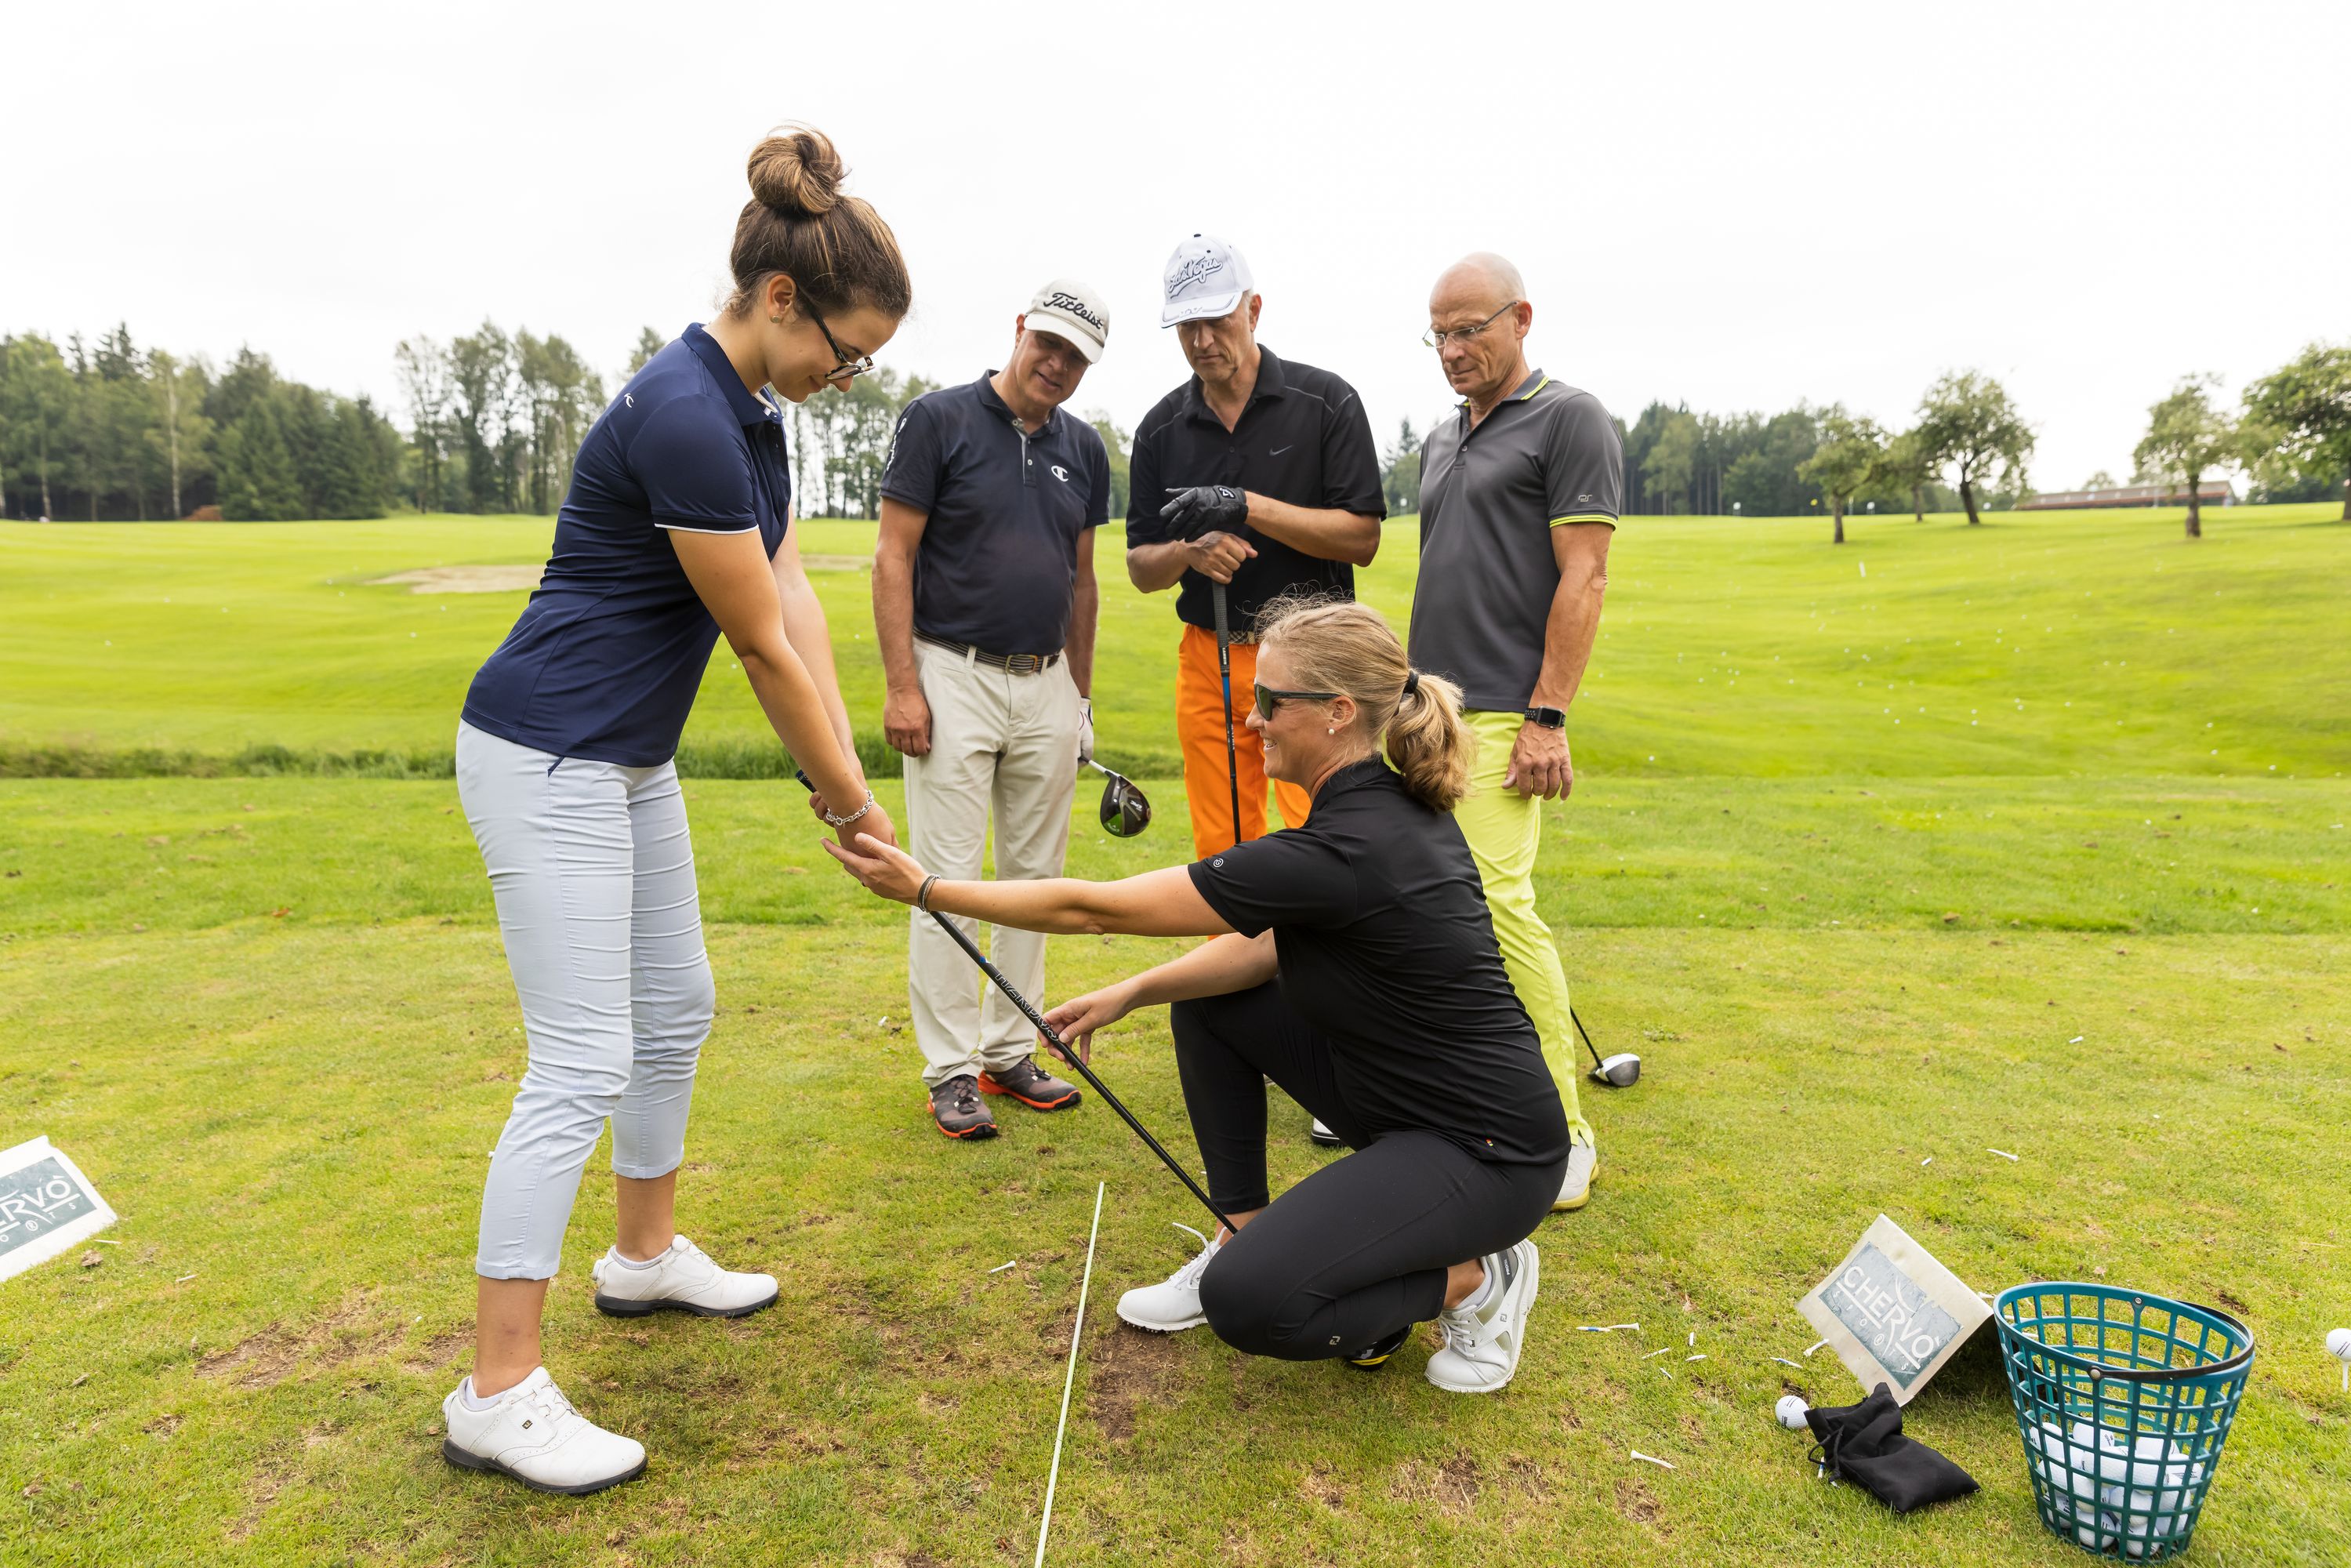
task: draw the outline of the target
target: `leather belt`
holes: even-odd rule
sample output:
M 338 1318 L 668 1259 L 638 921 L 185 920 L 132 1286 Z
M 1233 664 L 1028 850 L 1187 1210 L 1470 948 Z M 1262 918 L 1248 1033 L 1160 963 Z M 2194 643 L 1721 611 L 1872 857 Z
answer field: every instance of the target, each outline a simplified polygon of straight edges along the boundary
M 1062 654 L 1059 652 L 1045 654 L 1025 653 L 1008 654 L 992 653 L 971 645 L 916 632 L 914 640 L 1013 674 L 1036 674 L 1051 668 L 1061 661 Z

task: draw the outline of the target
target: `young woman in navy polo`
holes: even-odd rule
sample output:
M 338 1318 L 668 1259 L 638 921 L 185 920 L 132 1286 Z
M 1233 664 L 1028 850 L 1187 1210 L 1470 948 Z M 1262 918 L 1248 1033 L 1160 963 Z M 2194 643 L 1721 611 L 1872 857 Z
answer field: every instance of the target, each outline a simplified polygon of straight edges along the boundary
M 841 194 L 841 162 L 820 132 L 791 128 L 755 148 L 731 258 L 736 291 L 717 320 L 688 328 L 632 378 L 583 441 L 540 588 L 469 689 L 456 741 L 459 792 L 487 869 L 527 1029 L 529 1063 L 489 1167 L 479 1230 L 476 1357 L 472 1374 L 445 1401 L 444 1457 L 460 1467 L 506 1473 L 541 1491 L 592 1492 L 643 1472 L 644 1448 L 574 1412 L 540 1364 L 540 1316 L 587 1155 L 611 1122 L 618 1241 L 593 1267 L 596 1306 L 610 1315 L 747 1316 L 776 1301 L 772 1277 L 724 1270 L 674 1229 L 674 1199 L 696 1061 L 715 1006 L 674 753 L 716 639 L 724 634 L 779 738 L 819 788 L 817 808 L 840 832 L 895 840 L 861 771 L 834 674 L 828 630 L 790 533 L 790 477 L 778 409 L 760 388 L 795 402 L 864 371 L 910 308 L 911 287 L 893 235 L 867 203 Z

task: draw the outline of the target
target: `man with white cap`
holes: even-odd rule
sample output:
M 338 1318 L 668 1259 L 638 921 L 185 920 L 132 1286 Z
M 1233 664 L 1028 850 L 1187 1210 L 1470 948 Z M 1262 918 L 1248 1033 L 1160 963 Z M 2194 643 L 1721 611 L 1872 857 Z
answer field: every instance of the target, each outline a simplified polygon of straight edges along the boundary
M 1093 427 L 1061 409 L 1106 344 L 1109 311 L 1096 290 L 1060 278 L 1040 288 L 1016 320 L 1013 349 L 1004 369 L 920 396 L 902 413 L 884 474 L 872 596 L 886 682 L 885 739 L 904 756 L 905 832 L 925 863 L 955 879 L 978 878 L 994 803 L 996 873 L 1003 879 L 1054 878 L 1062 871 L 1077 769 L 1092 754 L 1091 682 L 1098 607 L 1093 531 L 1106 520 L 1111 476 L 1104 444 Z M 1032 1054 L 1033 1030 L 994 988 L 985 996 L 967 959 L 927 915 L 914 911 L 910 926 L 910 999 L 934 1124 L 950 1138 L 990 1138 L 998 1129 L 982 1095 L 1005 1095 L 1040 1112 L 1075 1107 L 1080 1091 L 1040 1068 Z M 1044 997 L 1044 936 L 998 927 L 992 958 L 1025 996 Z
M 1196 855 L 1202 858 L 1267 832 L 1267 780 L 1259 747 L 1246 739 L 1231 747 L 1214 610 L 1219 588 L 1227 599 L 1230 689 L 1247 698 L 1255 678 L 1254 620 L 1263 605 L 1292 590 L 1353 598 L 1353 568 L 1373 562 L 1385 510 L 1380 468 L 1367 418 L 1353 388 L 1331 372 L 1277 356 L 1255 340 L 1262 302 L 1242 253 L 1219 237 L 1197 234 L 1178 244 L 1164 273 L 1163 326 L 1173 328 L 1194 376 L 1156 403 L 1139 423 L 1130 461 L 1127 569 L 1134 586 L 1148 593 L 1181 584 L 1176 607 L 1182 625 L 1176 710 Z M 1299 786 L 1275 786 L 1283 821 L 1293 828 L 1305 821 L 1309 797 Z

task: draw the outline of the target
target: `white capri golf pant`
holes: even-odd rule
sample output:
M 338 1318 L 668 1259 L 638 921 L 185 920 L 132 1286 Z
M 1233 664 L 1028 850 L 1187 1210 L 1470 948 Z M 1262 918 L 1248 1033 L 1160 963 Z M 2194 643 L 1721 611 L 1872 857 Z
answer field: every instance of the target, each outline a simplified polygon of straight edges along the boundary
M 697 1059 L 715 1011 L 715 992 L 701 929 L 690 838 L 674 763 L 646 768 L 550 756 L 461 724 L 455 749 L 460 798 L 486 867 L 528 1039 L 528 1067 L 491 1161 L 481 1213 L 476 1273 L 494 1280 L 552 1278 L 584 1166 L 608 1118 L 613 1129 L 612 1170 L 620 1176 L 653 1179 L 680 1166 Z

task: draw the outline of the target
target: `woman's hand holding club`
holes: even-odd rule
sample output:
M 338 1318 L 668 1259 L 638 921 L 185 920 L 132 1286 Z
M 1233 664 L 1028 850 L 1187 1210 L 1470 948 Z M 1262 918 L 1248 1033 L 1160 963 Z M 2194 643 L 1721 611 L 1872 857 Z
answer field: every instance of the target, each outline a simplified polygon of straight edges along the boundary
M 894 848 L 896 841 L 893 823 L 877 800 L 871 808 L 836 830 L 841 844 L 845 847 L 852 845 L 857 835 L 870 834 L 883 843 Z M 824 797 L 810 786 L 809 805 L 812 814 L 830 827 L 829 816 L 834 815 Z M 804 774 L 799 776 L 804 785 L 808 782 Z
M 889 839 L 863 831 L 865 822 L 880 813 L 879 806 L 853 827 L 858 831 L 843 828 L 841 843 L 825 842 L 822 847 L 871 892 L 896 902 L 913 904 L 927 874 L 917 862 L 899 849 Z M 882 822 L 884 836 L 890 832 L 886 816 Z
M 1046 1013 L 1046 1022 L 1076 1054 L 1078 1060 L 1091 1065 L 1091 1042 L 1094 1031 L 1118 1022 L 1132 1010 L 1134 1004 L 1131 988 L 1123 982 L 1066 1000 Z M 1040 1035 L 1040 1044 L 1050 1044 Z

